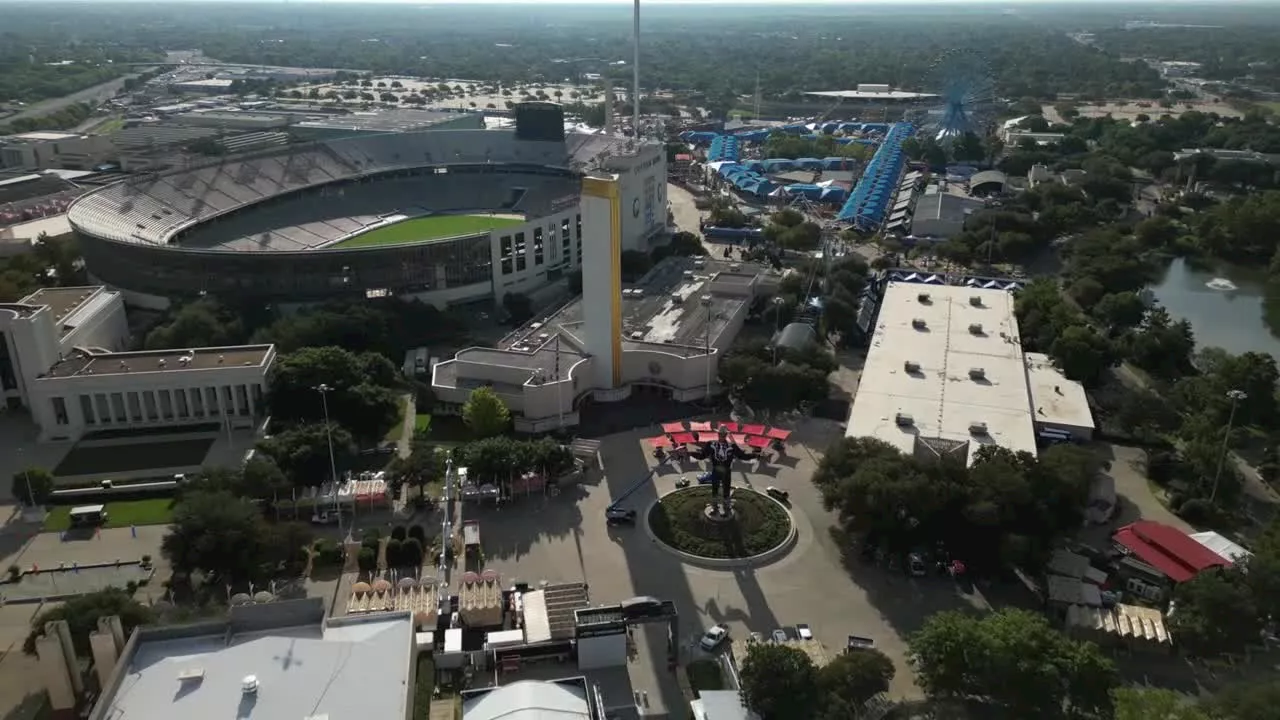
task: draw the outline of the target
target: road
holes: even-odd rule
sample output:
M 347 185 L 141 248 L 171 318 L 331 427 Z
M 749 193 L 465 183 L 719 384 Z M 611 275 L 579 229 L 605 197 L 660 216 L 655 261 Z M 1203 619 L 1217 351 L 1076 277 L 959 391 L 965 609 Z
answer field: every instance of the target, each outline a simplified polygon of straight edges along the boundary
M 139 73 L 133 73 L 62 97 L 45 100 L 30 105 L 20 112 L 6 118 L 2 121 L 7 124 L 18 120 L 45 116 L 77 103 L 88 103 L 92 105 L 98 104 L 115 96 L 123 87 L 127 80 L 138 77 Z

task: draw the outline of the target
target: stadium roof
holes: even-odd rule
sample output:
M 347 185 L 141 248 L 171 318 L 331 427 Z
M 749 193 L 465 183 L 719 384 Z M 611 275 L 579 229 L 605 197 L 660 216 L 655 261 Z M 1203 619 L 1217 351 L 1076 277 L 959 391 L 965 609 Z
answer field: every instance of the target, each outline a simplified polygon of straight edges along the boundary
M 1013 295 L 1006 290 L 888 282 L 846 432 L 848 437 L 875 437 L 910 455 L 916 451 L 917 440 L 966 445 L 969 462 L 981 445 L 994 444 L 1016 451 L 1036 452 L 1028 385 L 1015 317 Z
M 817 91 L 804 93 L 811 96 L 851 99 L 876 100 L 907 100 L 933 98 L 938 96 L 931 94 L 892 90 L 886 91 L 835 90 L 837 91 Z
M 408 715 L 414 630 L 410 612 L 324 619 L 323 603 L 301 600 L 235 607 L 228 622 L 139 630 L 94 708 L 90 720 L 172 720 L 225 720 L 229 718 L 400 718 Z M 247 676 L 256 678 L 257 692 L 245 695 L 242 688 Z

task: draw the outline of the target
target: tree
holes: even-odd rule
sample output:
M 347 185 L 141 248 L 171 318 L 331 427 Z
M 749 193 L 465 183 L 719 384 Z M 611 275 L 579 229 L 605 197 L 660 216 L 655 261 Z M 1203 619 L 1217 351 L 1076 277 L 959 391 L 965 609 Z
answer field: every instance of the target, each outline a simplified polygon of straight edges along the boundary
M 818 685 L 824 696 L 837 698 L 844 703 L 855 707 L 861 705 L 876 695 L 887 691 L 896 671 L 892 662 L 884 653 L 874 649 L 850 651 L 838 656 L 829 663 L 818 670 Z
M 1275 717 L 1277 708 L 1280 708 L 1280 685 L 1272 681 L 1263 680 L 1229 685 L 1218 692 L 1205 703 L 1210 717 L 1214 720 L 1252 720 Z
M 510 424 L 510 413 L 504 401 L 489 387 L 480 387 L 472 391 L 463 408 L 463 418 L 467 425 L 477 437 L 485 438 L 501 434 L 507 430 Z
M 533 304 L 531 299 L 528 295 L 521 293 L 506 293 L 502 299 L 502 304 L 508 315 L 510 322 L 517 325 L 527 320 L 533 316 Z
M 1115 708 L 1114 720 L 1211 720 L 1210 716 L 1190 698 L 1174 691 L 1150 687 L 1124 687 L 1111 691 Z
M 23 504 L 34 507 L 44 505 L 52 495 L 55 485 L 54 477 L 47 469 L 36 467 L 29 467 L 14 474 L 11 484 L 11 492 L 13 497 Z
M 1012 709 L 1017 717 L 1058 716 L 1065 710 L 1086 716 L 1105 717 L 1111 712 L 1111 692 L 1120 684 L 1115 665 L 1094 644 L 1072 640 L 1052 628 L 1043 616 L 1022 610 L 1004 610 L 979 618 L 957 612 L 944 612 L 931 616 L 908 643 L 910 660 L 916 671 L 918 682 L 927 695 L 938 698 L 980 698 Z
M 243 343 L 246 339 L 242 321 L 237 315 L 211 298 L 203 298 L 179 307 L 166 321 L 149 332 L 144 343 L 147 349 L 230 346 Z
M 24 651 L 34 655 L 37 638 L 43 637 L 45 625 L 50 622 L 61 620 L 67 622 L 74 647 L 78 656 L 87 657 L 91 655 L 89 636 L 98 629 L 98 619 L 118 615 L 126 638 L 136 627 L 151 624 L 155 620 L 151 609 L 133 599 L 131 595 L 121 588 L 109 587 L 102 590 L 72 597 L 61 604 L 38 613 L 31 621 L 32 629 L 24 644 Z
M 745 705 L 761 717 L 770 720 L 810 720 L 820 706 L 818 674 L 806 652 L 790 646 L 770 643 L 753 643 L 749 647 L 739 672 L 742 697 Z
M 1095 383 L 1104 371 L 1114 363 L 1113 349 L 1107 339 L 1087 326 L 1075 325 L 1065 329 L 1049 349 L 1050 356 L 1068 378 L 1087 384 Z
M 275 463 L 293 485 L 300 487 L 315 487 L 335 478 L 331 478 L 329 446 L 331 437 L 333 449 L 333 463 L 340 475 L 350 465 L 355 453 L 355 444 L 351 434 L 344 428 L 335 424 L 327 426 L 322 423 L 311 423 L 295 426 L 260 441 L 256 446 L 257 451 Z
M 1236 567 L 1202 572 L 1190 580 L 1175 587 L 1173 598 L 1177 608 L 1168 619 L 1171 632 L 1177 637 L 1179 644 L 1198 654 L 1207 655 L 1241 651 L 1248 645 L 1257 641 L 1264 622 L 1243 573 Z
M 286 423 L 324 422 L 325 418 L 325 402 L 328 406 L 328 419 L 346 428 L 359 439 L 366 442 L 379 440 L 397 423 L 402 408 L 398 396 L 388 386 L 376 384 L 389 382 L 396 372 L 386 359 L 366 354 L 358 355 L 339 347 L 318 347 L 301 349 L 278 358 L 271 371 L 268 401 L 274 418 Z M 322 386 L 330 388 L 324 400 L 317 388 Z
M 260 512 L 251 502 L 224 492 L 196 492 L 185 495 L 174 509 L 173 522 L 161 545 L 162 552 L 176 572 L 187 573 L 200 571 L 227 583 L 251 580 L 260 577 L 266 537 L 265 525 Z

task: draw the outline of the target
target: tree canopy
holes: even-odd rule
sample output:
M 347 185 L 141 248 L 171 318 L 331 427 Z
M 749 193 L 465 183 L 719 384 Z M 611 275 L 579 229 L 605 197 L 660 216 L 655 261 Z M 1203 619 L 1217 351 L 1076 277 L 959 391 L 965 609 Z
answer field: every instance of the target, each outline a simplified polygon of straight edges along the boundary
M 268 401 L 274 419 L 286 424 L 324 422 L 326 401 L 329 419 L 347 430 L 357 439 L 365 443 L 381 439 L 398 421 L 401 410 L 400 401 L 391 387 L 396 381 L 397 370 L 384 356 L 370 352 L 355 354 L 342 347 L 307 347 L 278 357 L 270 372 Z M 320 389 L 323 385 L 329 388 L 322 400 Z
M 22 504 L 30 506 L 44 505 L 49 499 L 55 487 L 54 477 L 47 469 L 36 467 L 28 467 L 14 474 L 11 481 L 11 495 Z
M 150 624 L 155 620 L 150 608 L 138 602 L 122 588 L 110 587 L 102 590 L 72 597 L 60 604 L 37 613 L 31 620 L 32 629 L 25 642 L 24 649 L 28 654 L 34 654 L 36 640 L 43 635 L 46 623 L 60 620 L 67 621 L 76 655 L 90 657 L 89 635 L 98 629 L 97 624 L 100 617 L 119 616 L 126 638 L 138 626 Z
M 1094 644 L 1070 639 L 1051 627 L 1044 616 L 1020 610 L 1003 610 L 980 618 L 954 611 L 934 614 L 908 642 L 910 658 L 922 690 L 934 698 L 978 698 L 1011 709 L 1017 717 L 1060 716 L 1065 709 L 1077 718 L 1109 718 L 1112 710 L 1111 691 L 1120 684 L 1115 664 Z
M 501 434 L 509 428 L 511 420 L 509 411 L 504 401 L 489 387 L 480 387 L 472 391 L 463 407 L 463 418 L 467 425 L 477 437 L 486 438 Z
M 751 643 L 739 671 L 742 697 L 746 706 L 761 717 L 771 720 L 808 720 L 813 717 L 820 706 L 820 701 L 817 671 L 808 655 L 801 650 L 787 645 L 770 643 Z
M 292 523 L 268 524 L 254 503 L 224 491 L 185 493 L 174 509 L 173 522 L 161 545 L 163 554 L 177 573 L 189 574 L 198 571 L 225 584 L 269 580 L 282 574 L 296 576 L 305 563 L 305 546 L 312 540 L 309 526 Z

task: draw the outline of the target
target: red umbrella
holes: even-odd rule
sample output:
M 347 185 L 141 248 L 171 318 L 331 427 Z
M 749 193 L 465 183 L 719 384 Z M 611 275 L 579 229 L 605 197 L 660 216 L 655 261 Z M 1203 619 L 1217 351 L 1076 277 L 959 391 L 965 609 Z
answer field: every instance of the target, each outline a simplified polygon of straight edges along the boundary
M 671 439 L 676 444 L 680 445 L 687 444 L 691 444 L 696 442 L 696 437 L 691 433 L 686 432 L 684 433 L 678 433 L 673 435 Z
M 730 437 L 734 443 L 739 445 L 743 445 L 747 444 L 748 436 L 743 434 L 734 434 Z
M 672 422 L 670 423 L 663 423 L 661 426 L 663 432 L 669 434 L 679 433 L 685 431 L 685 426 L 683 422 Z
M 725 422 L 720 424 L 720 427 L 726 429 L 731 433 L 735 433 L 739 432 L 740 423 L 732 422 Z
M 762 449 L 768 447 L 770 443 L 769 439 L 765 437 L 756 435 L 758 436 L 752 436 L 747 439 L 747 445 L 754 448 Z
M 663 436 L 658 436 L 649 438 L 644 441 L 655 447 L 669 447 L 673 444 L 670 438 Z
M 719 436 L 717 432 L 708 431 L 698 432 L 697 435 L 698 442 L 702 443 L 718 441 Z
M 689 430 L 694 432 L 711 431 L 712 429 L 710 422 L 691 422 L 689 425 Z
M 750 435 L 764 435 L 767 429 L 765 425 L 744 425 L 741 429 L 743 433 Z
M 770 438 L 782 441 L 784 441 L 788 439 L 792 431 L 779 428 L 770 428 L 766 434 Z

